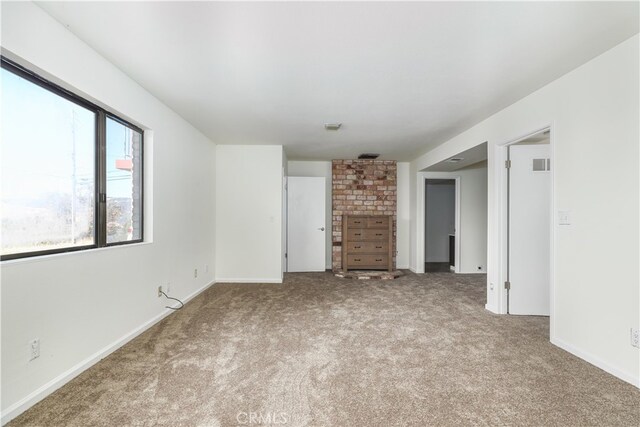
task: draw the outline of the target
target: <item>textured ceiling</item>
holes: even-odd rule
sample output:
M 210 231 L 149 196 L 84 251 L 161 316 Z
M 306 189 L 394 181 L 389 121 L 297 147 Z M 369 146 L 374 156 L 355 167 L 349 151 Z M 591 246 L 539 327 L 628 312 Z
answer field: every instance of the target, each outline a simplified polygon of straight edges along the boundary
M 210 2 L 39 2 L 47 12 L 218 144 L 283 144 L 290 159 L 311 159 L 352 158 L 362 152 L 380 152 L 382 159 L 410 160 L 607 50 L 638 32 L 638 3 L 552 2 L 407 2 L 400 3 L 330 2 L 232 3 Z M 343 122 L 341 130 L 328 132 L 322 125 L 327 122 Z

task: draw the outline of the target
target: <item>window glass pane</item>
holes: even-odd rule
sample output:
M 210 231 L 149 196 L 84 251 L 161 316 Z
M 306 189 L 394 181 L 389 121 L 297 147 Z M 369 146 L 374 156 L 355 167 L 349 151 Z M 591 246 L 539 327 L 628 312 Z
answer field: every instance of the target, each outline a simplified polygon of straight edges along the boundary
M 128 127 L 117 121 L 107 117 L 106 130 L 106 162 L 107 206 L 106 216 L 107 228 L 107 244 L 141 239 L 142 235 L 141 210 L 142 203 L 141 190 L 141 181 L 142 177 L 141 160 L 142 137 L 141 133 Z
M 1 119 L 0 123 L 1 153 L 1 254 L 5 255 L 94 244 L 95 146 L 96 114 L 45 89 L 3 68 L 1 72 Z

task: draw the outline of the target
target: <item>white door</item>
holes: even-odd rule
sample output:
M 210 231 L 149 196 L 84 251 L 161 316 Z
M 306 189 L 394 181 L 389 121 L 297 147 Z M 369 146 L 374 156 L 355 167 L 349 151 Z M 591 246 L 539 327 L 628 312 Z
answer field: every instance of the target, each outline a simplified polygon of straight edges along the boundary
M 551 187 L 550 172 L 550 147 L 547 143 L 538 145 L 513 145 L 509 147 L 509 156 L 511 163 L 509 174 L 509 276 L 510 287 L 508 300 L 509 314 L 526 315 L 541 315 L 548 316 L 550 312 L 550 229 L 551 225 L 550 202 Z
M 325 212 L 326 190 L 324 177 L 288 177 L 288 241 L 287 246 L 288 272 L 300 272 L 325 271 L 325 235 L 326 231 Z

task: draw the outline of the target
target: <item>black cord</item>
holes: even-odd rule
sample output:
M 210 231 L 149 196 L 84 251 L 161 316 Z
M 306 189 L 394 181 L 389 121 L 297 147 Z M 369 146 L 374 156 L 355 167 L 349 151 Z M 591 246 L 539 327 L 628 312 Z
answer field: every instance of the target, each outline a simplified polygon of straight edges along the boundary
M 184 306 L 183 302 L 176 298 L 170 297 L 163 291 L 159 291 L 168 299 L 174 300 L 180 303 L 180 307 L 174 308 L 175 307 L 165 306 L 165 307 L 169 309 L 176 310 L 176 311 L 182 309 Z

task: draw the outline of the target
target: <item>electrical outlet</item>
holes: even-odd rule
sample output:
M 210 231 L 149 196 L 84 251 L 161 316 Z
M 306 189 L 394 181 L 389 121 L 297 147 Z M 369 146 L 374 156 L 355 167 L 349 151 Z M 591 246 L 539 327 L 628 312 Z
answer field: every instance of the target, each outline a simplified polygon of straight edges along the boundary
M 198 276 L 198 272 L 197 268 L 195 269 L 194 270 L 194 278 L 197 278 Z
M 160 297 L 162 296 L 163 288 L 162 286 L 158 286 L 158 291 L 157 296 Z
M 30 342 L 30 350 L 29 361 L 31 361 L 39 357 L 40 355 L 40 341 L 38 337 Z
M 205 266 L 205 272 L 208 273 L 209 271 L 209 266 L 207 263 Z
M 633 346 L 637 348 L 640 348 L 640 330 L 636 328 L 631 328 L 630 332 L 631 344 Z

